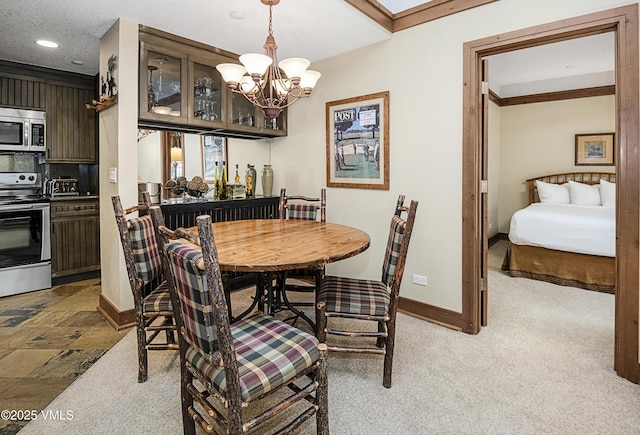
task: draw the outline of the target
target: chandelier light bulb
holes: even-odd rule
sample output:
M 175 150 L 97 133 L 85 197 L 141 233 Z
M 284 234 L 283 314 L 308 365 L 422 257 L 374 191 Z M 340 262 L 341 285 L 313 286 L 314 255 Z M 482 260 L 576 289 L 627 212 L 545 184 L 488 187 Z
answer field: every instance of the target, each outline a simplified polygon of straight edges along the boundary
M 244 93 L 250 94 L 254 93 L 257 89 L 255 89 L 258 85 L 253 81 L 251 77 L 247 76 L 244 76 L 239 83 L 240 90 Z
M 273 83 L 272 83 L 275 88 L 278 95 L 282 98 L 282 97 L 287 95 L 291 90 L 292 89 L 291 80 L 287 79 L 283 79 L 281 80 L 273 80 Z
M 311 62 L 306 59 L 302 58 L 288 58 L 280 62 L 278 66 L 282 69 L 288 78 L 298 82 L 301 77 L 309 66 Z
M 216 66 L 216 68 L 221 74 L 224 81 L 231 85 L 232 83 L 235 87 L 240 82 L 247 71 L 245 67 L 241 65 L 228 63 L 224 63 Z
M 268 67 L 273 63 L 273 59 L 267 55 L 261 54 L 252 53 L 250 54 L 246 54 L 239 57 L 240 62 L 244 65 L 247 71 L 252 77 L 257 76 L 262 77 L 265 73 Z
M 300 81 L 300 87 L 304 89 L 306 94 L 307 90 L 311 91 L 315 86 L 318 80 L 321 76 L 321 73 L 313 70 L 307 70 L 303 75 Z

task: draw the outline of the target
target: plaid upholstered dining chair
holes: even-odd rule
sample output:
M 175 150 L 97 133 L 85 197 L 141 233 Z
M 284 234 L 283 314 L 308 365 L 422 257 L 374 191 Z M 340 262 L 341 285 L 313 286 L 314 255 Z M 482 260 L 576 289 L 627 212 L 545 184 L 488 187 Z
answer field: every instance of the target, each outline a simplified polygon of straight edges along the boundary
M 181 370 L 181 391 L 184 434 L 194 434 L 196 422 L 206 433 L 245 434 L 270 430 L 277 426 L 280 433 L 291 433 L 305 421 L 315 414 L 317 434 L 328 434 L 328 407 L 326 346 L 319 343 L 316 337 L 267 315 L 258 313 L 230 325 L 210 217 L 205 215 L 197 218 L 200 246 L 181 239 L 171 240 L 180 230 L 173 232 L 163 227 L 158 228 L 168 238 L 162 241 L 173 279 L 169 285 L 179 310 L 175 310 L 179 331 Z M 292 413 L 291 406 L 307 400 L 307 406 Z M 259 410 L 251 411 L 256 407 L 251 405 L 260 399 Z M 268 399 L 275 400 L 274 406 L 268 408 Z M 284 422 L 274 417 L 290 418 Z
M 286 195 L 286 188 L 282 188 L 280 193 L 279 210 L 279 215 L 280 219 L 301 220 L 309 220 L 322 222 L 326 222 L 326 189 L 322 187 L 319 197 L 309 197 L 297 195 Z M 283 293 L 283 297 L 288 297 L 286 292 L 314 293 L 324 273 L 324 269 L 313 269 L 298 269 L 278 273 L 278 281 L 277 286 Z M 292 305 L 299 306 L 314 306 L 316 303 L 289 301 Z
M 349 342 L 362 337 L 376 337 L 376 346 L 361 345 L 350 347 L 340 345 L 328 346 L 329 351 L 384 354 L 384 364 L 383 385 L 387 388 L 391 388 L 393 356 L 395 343 L 396 317 L 400 287 L 405 266 L 406 257 L 411 236 L 418 202 L 413 200 L 408 207 L 404 206 L 405 195 L 400 195 L 391 221 L 388 239 L 383 262 L 382 275 L 380 281 L 333 276 L 325 276 L 321 281 L 317 295 L 316 315 L 317 329 L 317 336 L 321 342 L 326 342 L 327 334 L 341 336 Z M 369 331 L 349 331 L 330 329 L 327 324 L 330 318 L 341 318 L 377 322 L 377 332 Z M 402 213 L 406 213 L 406 218 L 402 218 Z
M 145 203 L 124 210 L 119 196 L 112 196 L 116 222 L 118 227 L 129 280 L 133 295 L 137 335 L 138 361 L 138 382 L 142 383 L 147 380 L 148 365 L 148 350 L 178 350 L 178 345 L 174 333 L 176 329 L 170 295 L 161 265 L 161 253 L 159 249 L 153 224 L 149 215 L 126 218 L 136 211 L 149 209 L 150 199 L 146 191 Z
M 286 189 L 282 188 L 280 193 L 279 208 L 279 215 L 281 219 L 293 219 L 318 220 L 321 222 L 326 222 L 326 189 L 322 187 L 320 197 L 310 197 L 295 195 L 286 195 Z

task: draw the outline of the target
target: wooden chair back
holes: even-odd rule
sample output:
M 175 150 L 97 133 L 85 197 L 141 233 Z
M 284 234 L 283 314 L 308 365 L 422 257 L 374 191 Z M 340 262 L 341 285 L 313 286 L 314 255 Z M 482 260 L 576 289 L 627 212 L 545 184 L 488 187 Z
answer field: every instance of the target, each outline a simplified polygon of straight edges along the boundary
M 179 300 L 175 290 L 175 284 L 172 275 L 171 269 L 165 248 L 166 243 L 181 238 L 195 245 L 199 245 L 198 237 L 189 231 L 182 228 L 171 230 L 165 226 L 164 218 L 161 210 L 159 206 L 150 206 L 149 213 L 153 222 L 159 249 L 161 253 L 161 262 L 163 273 L 167 278 L 167 282 L 171 297 L 176 327 L 178 331 L 182 330 L 183 325 L 182 313 Z M 181 353 L 184 346 L 180 345 Z M 180 333 L 179 336 L 179 344 L 181 344 Z M 202 261 L 200 266 L 205 267 Z
M 322 187 L 320 197 L 313 197 L 286 195 L 286 189 L 282 188 L 280 193 L 279 212 L 280 219 L 318 220 L 318 211 L 320 222 L 326 222 L 326 189 Z
M 118 195 L 112 196 L 112 202 L 123 250 L 128 275 L 131 287 L 134 294 L 134 299 L 141 299 L 149 292 L 151 288 L 159 284 L 159 280 L 163 277 L 160 259 L 160 252 L 158 248 L 156 236 L 150 216 L 127 217 L 136 212 L 149 209 L 150 199 L 148 192 L 144 192 L 145 203 L 124 209 Z M 145 286 L 145 291 L 141 290 Z
M 404 205 L 405 195 L 399 195 L 394 214 L 391 220 L 389 234 L 383 264 L 383 269 L 381 281 L 387 284 L 391 290 L 391 294 L 392 300 L 398 297 L 405 266 L 408 249 L 412 233 L 418 202 L 412 200 L 408 207 Z

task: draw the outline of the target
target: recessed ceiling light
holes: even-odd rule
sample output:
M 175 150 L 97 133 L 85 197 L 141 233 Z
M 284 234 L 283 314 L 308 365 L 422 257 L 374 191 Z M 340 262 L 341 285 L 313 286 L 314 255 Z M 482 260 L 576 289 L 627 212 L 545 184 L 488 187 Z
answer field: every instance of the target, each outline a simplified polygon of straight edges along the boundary
M 49 48 L 58 48 L 59 46 L 59 44 L 55 42 L 46 40 L 37 40 L 36 43 L 41 46 Z
M 233 18 L 239 20 L 243 19 L 244 18 L 244 14 L 240 11 L 233 11 L 228 15 Z
M 80 60 L 72 60 L 72 63 L 75 65 L 84 65 L 84 62 Z

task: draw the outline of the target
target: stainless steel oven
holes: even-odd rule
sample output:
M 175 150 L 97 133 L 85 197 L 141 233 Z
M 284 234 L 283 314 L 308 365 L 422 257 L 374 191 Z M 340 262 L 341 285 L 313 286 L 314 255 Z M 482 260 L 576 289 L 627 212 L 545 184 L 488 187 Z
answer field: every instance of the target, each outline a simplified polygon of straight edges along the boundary
M 0 173 L 0 297 L 12 295 L 51 287 L 51 253 L 50 230 L 50 205 L 48 201 L 40 198 L 38 183 L 38 174 L 32 173 L 23 174 L 13 173 Z

